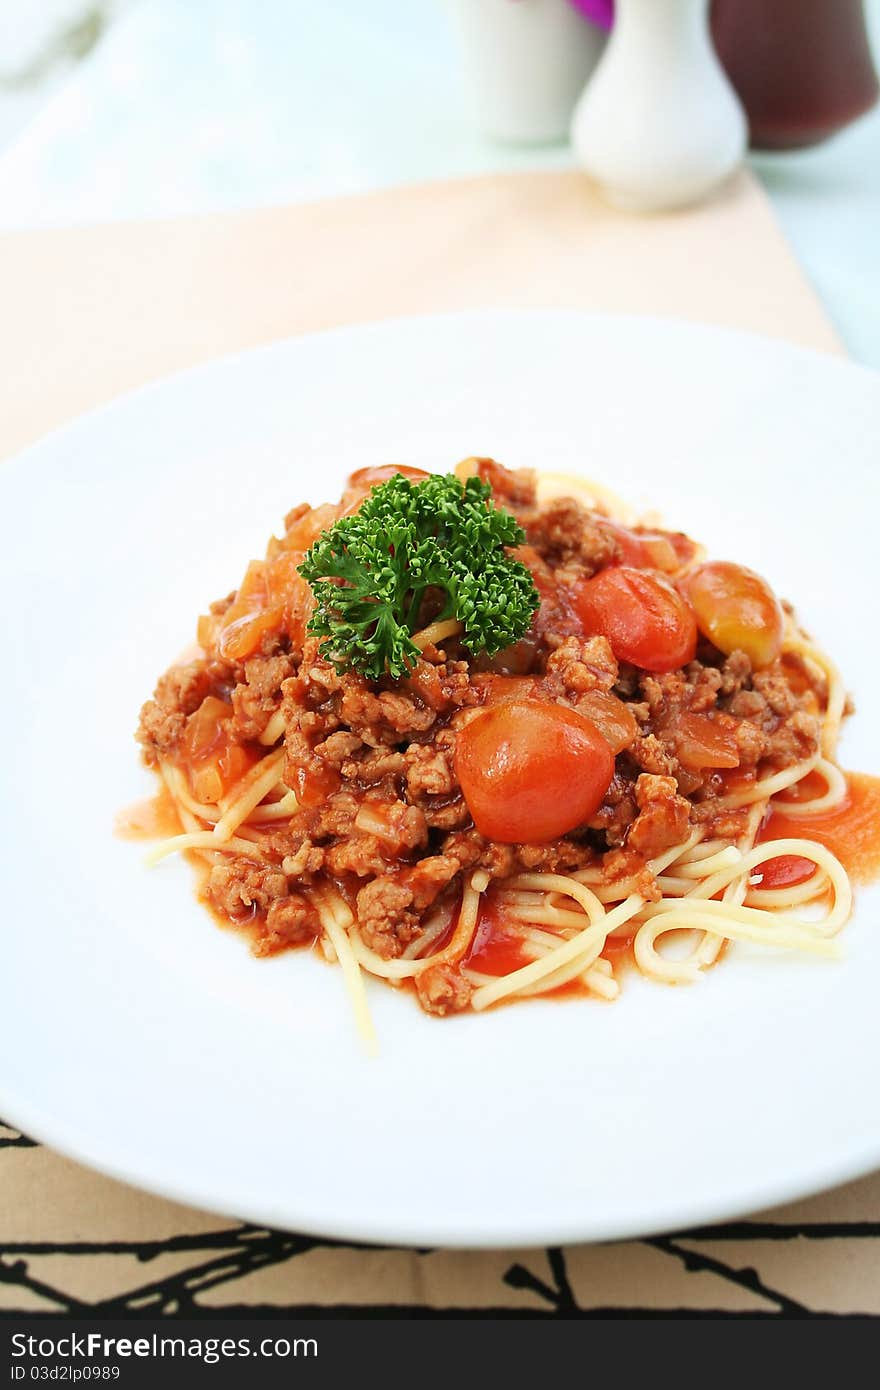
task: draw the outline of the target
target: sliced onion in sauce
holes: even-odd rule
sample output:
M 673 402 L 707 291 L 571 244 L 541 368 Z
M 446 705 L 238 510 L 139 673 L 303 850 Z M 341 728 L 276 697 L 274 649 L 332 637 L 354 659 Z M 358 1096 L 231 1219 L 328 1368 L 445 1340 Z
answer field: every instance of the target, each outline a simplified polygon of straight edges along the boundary
M 585 693 L 578 698 L 576 705 L 577 710 L 593 723 L 606 740 L 615 755 L 630 745 L 639 733 L 639 726 L 634 716 L 625 703 L 605 690 L 597 689 Z
M 677 718 L 668 731 L 672 738 L 679 761 L 688 769 L 697 771 L 722 768 L 731 769 L 739 766 L 740 760 L 734 727 L 700 714 L 684 713 Z

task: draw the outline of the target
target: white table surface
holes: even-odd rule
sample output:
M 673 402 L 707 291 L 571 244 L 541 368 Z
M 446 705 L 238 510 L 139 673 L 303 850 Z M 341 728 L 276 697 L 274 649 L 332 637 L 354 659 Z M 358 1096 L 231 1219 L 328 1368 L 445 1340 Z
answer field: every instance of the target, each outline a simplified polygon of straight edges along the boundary
M 571 167 L 568 148 L 516 149 L 490 143 L 471 127 L 459 87 L 457 58 L 441 0 L 142 0 L 117 19 L 106 36 L 17 136 L 0 151 L 0 228 L 67 225 L 117 218 L 139 218 L 247 207 L 361 191 L 395 183 L 515 169 Z M 880 368 L 880 108 L 840 136 L 810 152 L 753 159 L 795 252 L 855 359 Z M 876 53 L 880 54 L 880 0 L 866 0 Z

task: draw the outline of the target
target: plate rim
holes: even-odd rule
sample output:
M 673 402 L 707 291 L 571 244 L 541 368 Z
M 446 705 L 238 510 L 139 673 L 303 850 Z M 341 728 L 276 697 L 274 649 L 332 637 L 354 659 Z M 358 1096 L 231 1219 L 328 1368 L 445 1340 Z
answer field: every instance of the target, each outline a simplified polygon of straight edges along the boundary
M 174 387 L 218 369 L 226 370 L 243 361 L 249 361 L 299 343 L 361 333 L 367 334 L 393 326 L 456 320 L 528 319 L 620 323 L 648 326 L 654 331 L 671 330 L 689 335 L 735 340 L 765 348 L 775 348 L 854 377 L 859 376 L 880 386 L 880 370 L 834 353 L 755 330 L 666 315 L 562 308 L 518 308 L 509 306 L 395 315 L 284 335 L 259 344 L 222 353 L 199 362 L 172 370 L 110 395 L 106 400 L 77 412 L 7 455 L 0 456 L 0 494 L 3 486 L 3 472 L 21 467 L 33 452 L 67 432 L 144 395 Z
M 93 1156 L 88 1146 L 66 1137 L 65 1127 L 28 1123 L 27 1108 L 3 1105 L 3 1120 L 57 1153 L 115 1181 L 162 1199 L 228 1220 L 346 1243 L 418 1249 L 425 1247 L 465 1250 L 527 1249 L 636 1240 L 723 1224 L 746 1217 L 757 1217 L 776 1208 L 821 1195 L 880 1169 L 880 1139 L 870 1142 L 848 1158 L 829 1159 L 820 1168 L 821 1176 L 788 1181 L 782 1178 L 758 1184 L 726 1203 L 708 1199 L 688 1206 L 681 1200 L 672 1203 L 659 1221 L 635 1213 L 628 1219 L 595 1220 L 554 1226 L 542 1225 L 540 1232 L 527 1222 L 516 1226 L 508 1220 L 505 1224 L 512 1234 L 502 1236 L 491 1224 L 483 1235 L 466 1233 L 452 1226 L 432 1226 L 429 1220 L 417 1229 L 362 1219 L 359 1224 L 344 1218 L 337 1223 L 329 1213 L 317 1219 L 279 1213 L 270 1204 L 246 1201 L 231 1214 L 229 1205 L 218 1193 L 216 1201 L 185 1182 L 179 1183 L 151 1174 L 150 1165 L 125 1167 Z

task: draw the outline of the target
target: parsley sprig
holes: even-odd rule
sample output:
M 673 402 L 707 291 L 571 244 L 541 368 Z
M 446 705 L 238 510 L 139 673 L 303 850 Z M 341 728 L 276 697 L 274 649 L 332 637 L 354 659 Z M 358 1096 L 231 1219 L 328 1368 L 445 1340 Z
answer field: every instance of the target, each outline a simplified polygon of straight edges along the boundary
M 446 598 L 434 621 L 454 618 L 463 624 L 462 643 L 473 654 L 484 652 L 491 656 L 524 635 L 540 599 L 528 568 L 506 552 L 526 539 L 514 516 L 492 503 L 490 485 L 474 475 L 463 483 L 453 475 L 435 475 L 417 484 L 398 474 L 373 489 L 356 512 L 339 520 L 315 541 L 298 570 L 311 586 L 317 603 L 308 630 L 325 638 L 319 650 L 340 670 L 352 668 L 375 680 L 385 675 L 398 679 L 411 670 L 421 653 L 412 640 L 427 590 L 440 590 Z

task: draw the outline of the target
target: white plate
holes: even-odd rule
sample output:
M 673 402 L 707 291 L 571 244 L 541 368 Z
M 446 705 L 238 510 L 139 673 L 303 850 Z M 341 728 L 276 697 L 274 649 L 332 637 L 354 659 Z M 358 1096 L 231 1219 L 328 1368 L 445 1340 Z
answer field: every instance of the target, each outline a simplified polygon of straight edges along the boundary
M 0 935 L 0 1115 L 76 1158 L 130 1182 L 218 1211 L 326 1235 L 410 1243 L 485 1246 L 617 1237 L 731 1216 L 847 1179 L 880 1163 L 876 1068 L 880 1048 L 878 892 L 862 890 L 841 965 L 735 950 L 697 986 L 672 990 L 631 976 L 618 1004 L 538 1002 L 442 1021 L 423 1016 L 409 997 L 370 987 L 382 1055 L 371 1061 L 360 1052 L 339 973 L 302 953 L 257 962 L 236 934 L 219 930 L 193 899 L 191 871 L 183 862 L 145 870 L 142 849 L 110 834 L 116 810 L 152 790 L 131 738 L 139 706 L 160 671 L 192 637 L 196 615 L 233 585 L 292 503 L 334 497 L 348 469 L 390 460 L 447 467 L 469 452 L 596 476 L 708 543 L 712 551 L 765 571 L 839 660 L 860 709 L 845 735 L 844 763 L 877 772 L 878 660 L 873 606 L 880 582 L 876 529 L 880 388 L 868 372 L 766 340 L 662 322 L 569 315 L 495 313 L 385 323 L 286 342 L 161 382 L 74 423 L 0 470 L 2 521 L 3 926 Z

